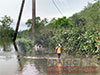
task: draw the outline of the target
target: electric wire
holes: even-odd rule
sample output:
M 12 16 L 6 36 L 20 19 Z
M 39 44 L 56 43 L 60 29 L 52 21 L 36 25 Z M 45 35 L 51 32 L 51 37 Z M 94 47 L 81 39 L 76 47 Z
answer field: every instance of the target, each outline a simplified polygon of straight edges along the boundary
M 62 10 L 64 6 L 64 5 L 62 1 L 60 0 L 55 0 L 58 5 L 58 7 L 59 5 Z
M 63 14 L 57 5 L 55 1 L 56 0 L 52 0 L 53 3 L 56 8 L 61 15 L 63 16 Z

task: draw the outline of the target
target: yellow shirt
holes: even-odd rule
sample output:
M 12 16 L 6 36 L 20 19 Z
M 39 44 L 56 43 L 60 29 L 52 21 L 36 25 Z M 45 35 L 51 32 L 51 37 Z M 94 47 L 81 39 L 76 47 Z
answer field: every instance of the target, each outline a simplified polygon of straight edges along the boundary
M 56 47 L 57 53 L 61 53 L 61 47 L 58 46 Z

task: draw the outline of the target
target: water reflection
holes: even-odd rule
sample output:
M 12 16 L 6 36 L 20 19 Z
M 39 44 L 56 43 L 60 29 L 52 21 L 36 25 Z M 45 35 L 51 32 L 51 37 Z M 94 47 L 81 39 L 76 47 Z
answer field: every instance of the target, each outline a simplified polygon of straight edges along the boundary
M 27 61 L 24 65 L 22 73 L 22 75 L 46 75 L 46 60 L 27 60 Z
M 17 55 L 18 62 L 20 66 L 20 71 L 22 71 L 22 66 L 21 57 L 17 47 L 16 42 L 13 42 L 14 47 L 16 51 Z
M 43 68 L 46 68 L 46 60 L 31 60 L 23 59 L 21 54 L 19 50 L 18 49 L 17 44 L 16 46 L 16 42 L 12 42 L 14 43 L 11 43 L 10 47 L 8 48 L 12 50 L 8 52 L 3 51 L 1 52 L 0 53 L 0 75 L 45 75 L 46 73 L 46 69 Z
M 69 73 L 71 74 L 66 73 L 62 74 L 61 71 L 62 71 L 61 69 L 63 68 L 61 68 L 63 64 L 60 62 L 62 62 L 61 60 L 57 60 L 56 65 L 57 63 L 57 68 L 59 72 L 60 73 L 54 74 L 56 73 L 52 74 L 47 73 L 47 61 L 49 60 L 43 59 L 39 59 L 31 60 L 33 59 L 27 60 L 29 59 L 23 59 L 23 58 L 20 52 L 21 51 L 17 46 L 16 42 L 12 42 L 14 43 L 9 43 L 9 45 L 8 45 L 9 47 L 5 46 L 8 48 L 6 50 L 8 49 L 12 51 L 5 51 L 3 49 L 2 45 L 0 48 L 2 50 L 4 51 L 2 51 L 0 51 L 0 75 L 99 75 L 99 73 L 97 74 L 89 74 L 83 73 L 85 74 L 79 73 L 73 74 Z M 43 55 L 44 57 L 44 53 L 41 54 L 41 52 L 37 52 L 35 53 L 33 52 L 35 56 L 36 56 L 36 55 L 40 57 L 41 56 Z M 5 44 L 7 45 L 6 42 Z
M 14 75 L 20 72 L 18 71 L 21 71 L 21 65 L 22 65 L 20 61 L 20 59 L 18 53 L 17 53 L 13 50 L 15 50 L 14 47 L 14 43 L 13 45 L 11 41 L 4 42 L 6 41 L 1 40 L 3 41 L 2 44 L 0 40 L 0 50 L 1 48 L 0 55 L 0 75 Z
M 12 58 L 8 60 L 4 59 L 0 59 L 0 75 L 13 75 L 18 72 L 19 66 L 17 62 L 17 59 L 16 58 Z
M 78 65 L 70 63 L 65 65 L 65 63 L 62 59 L 54 60 L 56 59 L 52 60 L 50 60 L 52 59 L 48 60 L 47 65 L 47 71 L 48 75 L 99 75 L 100 73 L 96 71 L 99 71 L 98 67 L 100 67 L 95 63 L 94 62 L 90 62 L 90 64 L 92 64 L 92 65 L 87 67 L 88 66 L 83 66 L 79 65 L 81 66 L 78 66 L 79 64 Z M 73 58 L 70 58 L 72 63 L 73 59 L 77 60 L 75 58 L 71 59 Z M 86 61 L 82 61 L 84 62 L 82 65 L 84 65 L 85 62 L 86 63 L 88 62 Z M 66 61 L 66 63 L 68 62 L 70 61 Z M 82 58 L 85 60 L 87 59 Z M 96 66 L 94 67 L 90 67 L 93 66 Z M 94 63 L 94 65 L 93 64 L 91 63 Z
M 1 40 L 0 38 L 0 47 L 1 49 L 0 50 L 3 51 L 11 51 L 11 46 L 12 42 L 11 39 L 6 39 L 2 38 Z M 6 41 L 7 41 L 7 42 L 6 43 Z

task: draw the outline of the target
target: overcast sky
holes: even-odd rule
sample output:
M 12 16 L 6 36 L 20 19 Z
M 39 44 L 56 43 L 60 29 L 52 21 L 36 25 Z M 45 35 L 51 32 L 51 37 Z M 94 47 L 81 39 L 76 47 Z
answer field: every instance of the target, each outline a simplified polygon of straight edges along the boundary
M 77 12 L 81 11 L 88 3 L 88 2 L 93 3 L 94 3 L 94 0 L 55 0 L 56 3 L 59 8 L 63 14 L 64 16 L 68 17 L 72 15 Z M 62 17 L 62 16 L 55 7 L 52 1 L 53 0 L 36 0 L 36 16 L 40 16 L 42 18 L 48 18 L 49 20 L 53 18 L 54 17 Z M 5 15 L 12 16 L 10 17 L 14 19 L 14 23 L 18 22 L 17 21 L 18 16 L 22 0 L 0 0 L 0 17 L 4 16 Z M 26 1 L 22 17 L 21 21 L 21 25 L 24 25 L 19 27 L 21 28 L 19 29 L 24 29 L 27 27 L 23 24 L 27 21 L 27 19 L 31 18 L 32 10 L 31 12 L 32 6 L 32 0 L 26 0 Z M 15 24 L 12 26 L 15 27 Z

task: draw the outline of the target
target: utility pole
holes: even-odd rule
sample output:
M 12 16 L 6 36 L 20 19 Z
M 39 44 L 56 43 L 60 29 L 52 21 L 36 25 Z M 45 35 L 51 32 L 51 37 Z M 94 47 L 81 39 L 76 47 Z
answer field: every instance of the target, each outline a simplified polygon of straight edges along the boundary
M 17 23 L 15 32 L 13 40 L 14 42 L 16 39 L 17 35 L 19 27 L 19 26 L 21 19 L 22 14 L 25 2 L 25 0 L 22 0 L 22 2 L 19 15 Z
M 14 35 L 13 41 L 15 41 L 17 36 L 18 31 L 20 22 L 21 20 L 23 9 L 24 8 L 25 0 L 22 0 L 22 2 L 19 15 L 18 20 L 16 25 L 16 29 Z M 35 20 L 36 16 L 36 6 L 35 8 L 36 4 L 36 0 L 32 0 L 32 31 L 34 34 L 35 30 L 35 24 L 36 24 Z
M 36 21 L 35 22 L 36 14 L 36 0 L 32 0 L 32 30 L 33 34 L 35 31 L 35 27 Z

